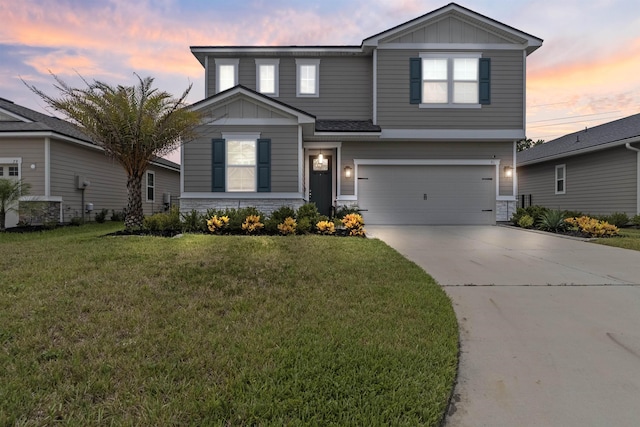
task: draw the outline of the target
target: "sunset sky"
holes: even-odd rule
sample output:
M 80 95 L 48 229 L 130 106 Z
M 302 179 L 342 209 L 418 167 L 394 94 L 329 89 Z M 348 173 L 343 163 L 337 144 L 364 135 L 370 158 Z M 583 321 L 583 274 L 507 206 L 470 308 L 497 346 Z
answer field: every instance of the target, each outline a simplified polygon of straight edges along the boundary
M 446 5 L 448 1 L 426 0 L 327 0 L 321 1 L 267 0 L 136 0 L 0 0 L 0 96 L 41 112 L 47 112 L 44 103 L 21 82 L 20 78 L 55 96 L 50 70 L 71 84 L 80 85 L 77 73 L 90 80 L 97 79 L 116 84 L 134 84 L 134 73 L 156 77 L 156 86 L 178 96 L 192 82 L 193 88 L 188 100 L 192 103 L 204 98 L 204 70 L 188 49 L 193 45 L 358 45 L 365 38 Z M 543 39 L 543 46 L 528 57 L 527 95 L 528 138 L 550 140 L 565 134 L 640 112 L 640 12 L 637 0 L 463 0 L 457 4 Z

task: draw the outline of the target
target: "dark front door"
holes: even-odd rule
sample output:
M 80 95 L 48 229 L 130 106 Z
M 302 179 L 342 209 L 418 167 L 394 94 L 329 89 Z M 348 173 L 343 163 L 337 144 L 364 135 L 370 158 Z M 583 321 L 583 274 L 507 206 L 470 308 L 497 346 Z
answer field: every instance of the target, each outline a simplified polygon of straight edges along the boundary
M 316 205 L 321 215 L 331 216 L 332 200 L 332 187 L 331 156 L 324 156 L 323 162 L 318 162 L 318 156 L 310 157 L 310 188 L 309 201 L 316 204 Z

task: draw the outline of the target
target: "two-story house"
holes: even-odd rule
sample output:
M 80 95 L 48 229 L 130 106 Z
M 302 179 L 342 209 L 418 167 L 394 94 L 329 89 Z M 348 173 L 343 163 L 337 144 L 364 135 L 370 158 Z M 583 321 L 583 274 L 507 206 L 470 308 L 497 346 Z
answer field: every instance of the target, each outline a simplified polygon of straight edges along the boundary
M 190 49 L 206 70 L 206 98 L 191 107 L 204 113 L 206 119 L 199 130 L 201 137 L 182 148 L 181 210 L 252 206 L 267 212 L 284 205 L 296 207 L 308 201 L 315 202 L 321 212 L 328 215 L 338 205 L 358 205 L 367 224 L 489 224 L 508 219 L 517 204 L 514 177 L 516 141 L 525 137 L 525 85 L 527 56 L 541 46 L 542 40 L 453 3 L 363 40 L 359 46 L 195 46 Z

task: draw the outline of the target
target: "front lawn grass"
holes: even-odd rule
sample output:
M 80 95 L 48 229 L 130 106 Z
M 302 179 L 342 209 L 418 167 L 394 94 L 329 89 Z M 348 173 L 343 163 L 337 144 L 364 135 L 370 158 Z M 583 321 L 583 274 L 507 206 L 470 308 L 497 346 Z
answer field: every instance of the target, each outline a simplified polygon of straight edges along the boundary
M 122 225 L 102 223 L 27 235 L 0 234 L 0 425 L 132 425 L 143 426 L 178 425 L 439 425 L 455 381 L 458 349 L 457 324 L 449 298 L 426 273 L 378 240 L 313 236 L 263 237 L 188 235 L 175 239 L 152 237 L 100 237 Z
M 639 251 L 640 251 L 640 229 L 628 228 L 619 228 L 619 236 L 616 236 L 608 238 L 601 238 L 596 240 L 595 242 L 600 244 Z

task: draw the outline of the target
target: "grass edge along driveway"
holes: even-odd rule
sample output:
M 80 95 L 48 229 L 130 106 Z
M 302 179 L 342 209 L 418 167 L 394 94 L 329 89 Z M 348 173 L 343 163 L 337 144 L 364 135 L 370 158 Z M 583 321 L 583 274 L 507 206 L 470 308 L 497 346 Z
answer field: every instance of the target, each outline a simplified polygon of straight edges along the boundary
M 262 237 L 187 235 L 178 239 L 147 237 L 101 237 L 119 226 L 105 223 L 29 235 L 0 235 L 0 425 L 100 425 L 104 424 L 127 425 L 440 425 L 457 374 L 458 328 L 449 298 L 430 276 L 379 240 L 314 236 Z

